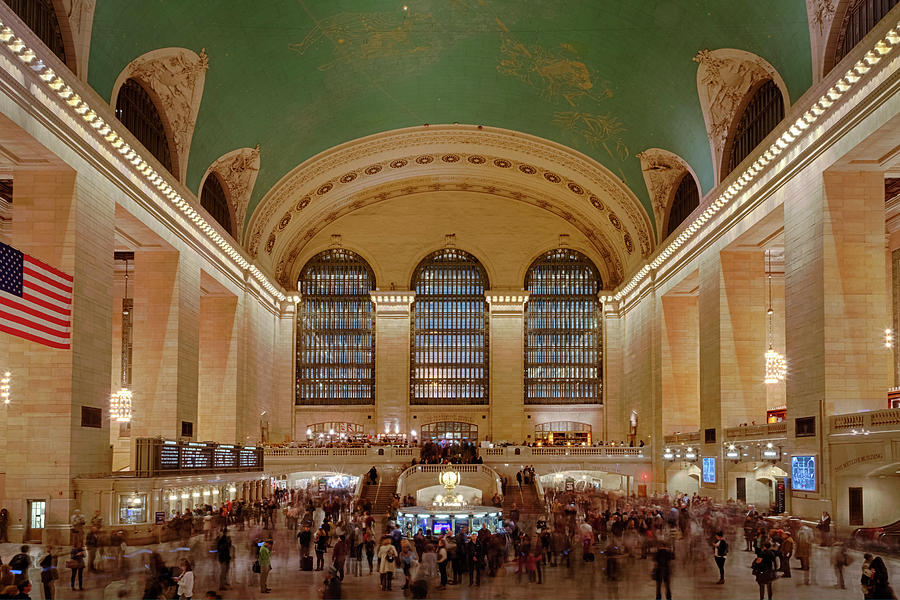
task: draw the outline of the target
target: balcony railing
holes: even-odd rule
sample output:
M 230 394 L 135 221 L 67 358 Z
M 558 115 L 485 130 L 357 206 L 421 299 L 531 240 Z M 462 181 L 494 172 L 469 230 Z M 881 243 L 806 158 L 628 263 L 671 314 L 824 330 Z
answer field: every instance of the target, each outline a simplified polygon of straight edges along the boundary
M 649 447 L 642 448 L 638 447 L 612 446 L 546 446 L 536 447 L 514 446 L 507 447 L 482 449 L 480 453 L 486 462 L 516 460 L 544 457 L 565 456 L 584 458 L 611 459 L 620 459 L 624 458 L 637 459 L 645 458 L 649 459 L 650 455 Z
M 360 457 L 383 460 L 394 459 L 399 459 L 403 462 L 407 462 L 414 457 L 418 459 L 420 454 L 419 448 L 394 447 L 386 446 L 374 446 L 376 447 L 330 448 L 265 448 L 265 454 L 266 458 L 337 458 Z
M 895 430 L 900 429 L 900 409 L 886 409 L 830 416 L 830 430 L 832 434 L 864 433 Z
M 667 435 L 663 438 L 666 444 L 693 443 L 700 443 L 700 431 L 694 432 L 682 433 Z
M 787 433 L 787 423 L 783 421 L 776 423 L 766 423 L 758 425 L 754 425 L 726 428 L 725 433 L 725 437 L 729 440 L 785 437 Z

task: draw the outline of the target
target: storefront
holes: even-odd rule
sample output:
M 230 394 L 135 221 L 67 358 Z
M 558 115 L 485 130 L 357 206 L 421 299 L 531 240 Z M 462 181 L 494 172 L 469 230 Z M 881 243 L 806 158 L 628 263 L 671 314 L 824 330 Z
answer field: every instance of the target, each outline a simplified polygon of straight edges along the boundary
M 433 508 L 417 507 L 410 507 L 402 509 L 398 514 L 398 524 L 404 536 L 412 538 L 421 528 L 424 532 L 432 531 L 436 535 L 446 532 L 459 533 L 462 527 L 467 526 L 470 533 L 475 533 L 485 526 L 493 533 L 502 529 L 502 511 L 494 507 L 480 506 L 466 506 L 464 507 L 437 507 Z
M 590 424 L 586 423 L 571 421 L 555 421 L 538 424 L 535 428 L 534 440 L 540 442 L 544 445 L 578 445 L 585 444 L 590 445 L 592 440 L 592 428 Z

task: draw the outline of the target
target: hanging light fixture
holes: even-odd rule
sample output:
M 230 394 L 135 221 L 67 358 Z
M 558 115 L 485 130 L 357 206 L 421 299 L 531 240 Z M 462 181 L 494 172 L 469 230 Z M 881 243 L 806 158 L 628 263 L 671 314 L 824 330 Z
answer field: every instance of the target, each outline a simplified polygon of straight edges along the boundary
M 2 400 L 3 404 L 10 404 L 11 386 L 12 376 L 10 371 L 5 371 L 0 378 L 0 400 Z
M 130 423 L 132 419 L 133 393 L 130 389 L 131 357 L 132 313 L 133 301 L 128 294 L 128 259 L 126 254 L 125 260 L 125 287 L 122 305 L 122 335 L 121 370 L 121 389 L 110 396 L 110 420 L 121 423 Z
M 773 317 L 774 311 L 772 305 L 772 279 L 770 250 L 765 250 L 766 266 L 767 288 L 767 316 L 768 338 L 768 348 L 765 354 L 765 377 L 764 382 L 767 384 L 776 384 L 785 379 L 786 371 L 786 361 L 783 355 L 774 350 L 774 338 Z

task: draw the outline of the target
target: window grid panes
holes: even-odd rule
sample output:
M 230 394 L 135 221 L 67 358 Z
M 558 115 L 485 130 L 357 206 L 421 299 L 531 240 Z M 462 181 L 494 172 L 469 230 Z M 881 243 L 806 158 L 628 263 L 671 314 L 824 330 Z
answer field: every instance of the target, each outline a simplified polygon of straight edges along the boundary
M 693 177 L 690 173 L 685 173 L 682 177 L 681 181 L 675 193 L 668 220 L 666 237 L 672 234 L 678 227 L 697 207 L 699 203 L 699 192 Z
M 60 26 L 52 0 L 3 0 L 13 11 L 62 62 L 66 64 L 66 54 Z
M 411 286 L 416 295 L 411 317 L 411 380 L 410 403 L 414 405 L 483 405 L 489 403 L 488 380 L 488 329 L 485 291 L 489 286 L 484 269 L 476 258 L 458 249 L 448 248 L 429 255 L 416 269 Z
M 119 91 L 116 104 L 116 116 L 119 120 L 159 161 L 165 168 L 172 172 L 172 163 L 170 150 L 164 126 L 158 110 L 150 96 L 140 83 L 133 79 L 127 79 Z
M 594 264 L 581 253 L 568 249 L 556 249 L 545 254 L 533 263 L 526 276 L 525 287 L 530 292 L 526 314 L 525 349 L 525 404 L 602 404 L 601 352 L 602 344 L 599 301 L 597 295 L 601 287 L 601 278 Z
M 297 286 L 303 297 L 298 307 L 296 403 L 302 405 L 374 405 L 375 374 L 373 308 L 370 292 L 375 288 L 375 278 L 369 265 L 355 253 L 342 249 L 332 249 L 315 256 L 303 267 Z
M 762 140 L 773 130 L 784 117 L 785 108 L 781 92 L 772 80 L 767 80 L 757 90 L 744 111 L 735 131 L 727 164 L 723 174 L 723 178 L 728 174 L 759 145 Z
M 424 441 L 431 441 L 436 442 L 440 440 L 465 441 L 475 442 L 478 438 L 478 426 L 470 423 L 449 421 L 425 424 L 421 429 L 421 439 Z
M 592 429 L 591 424 L 571 421 L 556 421 L 539 424 L 535 428 L 535 440 L 544 442 L 557 444 L 569 442 L 570 443 L 591 443 L 591 435 Z
M 899 0 L 854 0 L 848 9 L 842 22 L 842 28 L 838 40 L 833 64 L 835 65 L 854 48 L 877 23 L 897 4 Z
M 201 205 L 230 235 L 234 235 L 232 229 L 230 212 L 226 195 L 221 183 L 219 176 L 214 172 L 210 172 L 205 181 L 201 193 Z

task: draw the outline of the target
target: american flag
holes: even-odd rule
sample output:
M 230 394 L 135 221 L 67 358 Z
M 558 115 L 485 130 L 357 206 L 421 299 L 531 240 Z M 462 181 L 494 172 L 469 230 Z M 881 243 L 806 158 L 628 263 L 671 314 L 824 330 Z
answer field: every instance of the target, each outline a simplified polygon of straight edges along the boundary
M 73 278 L 66 274 L 8 245 L 0 243 L 0 331 L 55 348 L 70 349 L 70 337 Z

